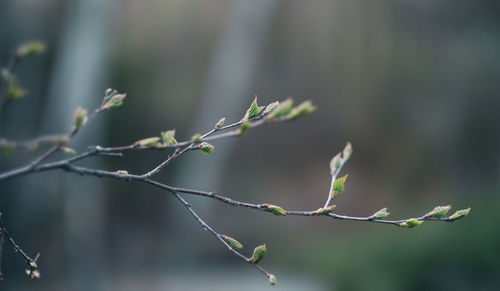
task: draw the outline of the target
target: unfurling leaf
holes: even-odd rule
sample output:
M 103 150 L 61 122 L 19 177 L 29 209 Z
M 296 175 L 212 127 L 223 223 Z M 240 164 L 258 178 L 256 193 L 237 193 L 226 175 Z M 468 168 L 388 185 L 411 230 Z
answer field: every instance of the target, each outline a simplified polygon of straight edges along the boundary
M 104 110 L 109 110 L 120 106 L 123 104 L 123 100 L 126 98 L 126 94 L 124 93 L 122 94 L 115 94 L 110 97 L 108 101 L 103 105 L 101 109 Z
M 264 204 L 262 205 L 272 213 L 275 215 L 280 216 L 286 216 L 286 211 L 282 208 L 278 206 L 269 204 Z
M 260 262 L 265 255 L 267 250 L 265 244 L 258 246 L 254 249 L 254 251 L 252 256 L 249 261 L 256 264 Z
M 257 101 L 257 96 L 255 96 L 255 97 L 249 108 L 248 108 L 244 117 L 243 120 L 246 121 L 252 118 L 257 116 L 261 113 L 264 108 L 263 106 L 258 106 Z
M 436 207 L 425 216 L 429 217 L 440 218 L 445 217 L 448 212 L 451 208 L 450 204 L 446 206 L 438 206 Z
M 291 110 L 287 116 L 288 119 L 292 120 L 297 118 L 311 113 L 316 110 L 316 106 L 313 105 L 311 101 L 305 101 L 296 107 L 292 109 Z
M 214 146 L 206 142 L 203 142 L 199 145 L 201 150 L 203 154 L 210 154 L 215 148 Z
M 136 141 L 134 144 L 134 145 L 144 147 L 151 147 L 156 146 L 159 144 L 160 138 L 158 137 L 150 137 L 152 138 L 148 138 Z
M 225 122 L 226 118 L 224 117 L 222 118 L 216 123 L 215 128 L 220 129 L 223 125 Z
M 236 133 L 240 136 L 246 132 L 251 126 L 251 123 L 249 121 L 245 121 L 243 122 L 242 122 L 239 129 L 238 128 L 238 133 Z
M 227 243 L 234 249 L 242 249 L 243 247 L 243 246 L 240 242 L 233 238 L 225 235 L 222 235 L 222 237 L 226 243 Z
M 418 226 L 422 224 L 424 222 L 421 220 L 419 220 L 415 218 L 410 218 L 405 221 L 401 223 L 400 222 L 400 226 L 408 228 L 413 228 Z
M 347 142 L 347 143 L 342 153 L 342 158 L 346 160 L 349 159 L 352 154 L 353 151 L 352 146 L 350 142 Z
M 87 110 L 83 109 L 80 107 L 78 107 L 75 113 L 74 123 L 74 127 L 73 130 L 76 131 L 80 130 L 85 124 L 87 120 Z
M 344 185 L 348 175 L 346 175 L 340 178 L 337 178 L 334 182 L 332 190 L 332 196 L 334 197 L 343 192 L 345 187 Z
M 170 130 L 161 132 L 161 137 L 162 143 L 167 144 L 167 145 L 170 144 L 172 145 L 177 143 L 176 139 L 175 138 L 175 128 L 174 130 Z
M 1 71 L 2 80 L 3 78 L 7 84 L 7 88 L 4 97 L 4 102 L 8 103 L 19 99 L 23 97 L 26 93 L 26 91 L 20 86 L 18 81 L 16 77 L 11 73 L 5 69 Z
M 269 279 L 269 283 L 274 286 L 275 285 L 277 280 L 276 281 L 276 277 L 272 274 L 270 274 L 268 278 Z
M 74 155 L 77 153 L 74 149 L 67 147 L 61 147 L 60 150 L 65 153 L 67 154 Z
M 196 134 L 192 136 L 192 142 L 197 143 L 199 143 L 201 140 L 201 136 L 200 134 Z
M 371 216 L 370 215 L 370 219 L 383 219 L 387 217 L 387 216 L 391 213 L 387 212 L 387 208 L 383 208 L 375 213 Z
M 278 101 L 274 101 L 276 102 L 271 103 L 268 105 L 266 107 L 262 113 L 262 114 L 266 116 L 267 115 L 272 113 L 276 110 L 280 103 Z
M 31 41 L 24 43 L 19 46 L 16 51 L 16 57 L 23 57 L 31 55 L 35 55 L 44 53 L 46 49 L 46 44 L 42 41 Z
M 279 104 L 272 112 L 267 115 L 267 118 L 273 120 L 279 119 L 288 115 L 292 109 L 293 101 L 290 97 L 284 101 L 279 103 Z
M 342 162 L 341 153 L 339 153 L 333 157 L 330 162 L 330 172 L 332 175 L 338 172 L 340 168 Z
M 320 208 L 313 212 L 312 214 L 313 216 L 317 216 L 326 215 L 332 212 L 336 207 L 336 205 L 331 205 L 331 206 L 324 208 Z
M 466 208 L 468 209 L 464 209 L 456 211 L 453 215 L 449 216 L 449 220 L 452 221 L 454 221 L 462 218 L 466 216 L 470 213 L 471 208 Z

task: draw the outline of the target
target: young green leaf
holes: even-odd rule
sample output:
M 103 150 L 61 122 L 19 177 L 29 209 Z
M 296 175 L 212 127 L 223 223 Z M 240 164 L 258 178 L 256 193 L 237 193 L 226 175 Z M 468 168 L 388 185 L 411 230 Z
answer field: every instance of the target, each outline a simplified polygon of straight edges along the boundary
M 353 151 L 352 146 L 350 142 L 347 142 L 346 146 L 345 147 L 342 152 L 342 158 L 346 160 L 349 159 L 352 154 Z
M 126 94 L 125 93 L 123 94 L 116 94 L 111 97 L 102 107 L 102 110 L 109 110 L 120 106 L 123 104 L 123 100 L 126 98 Z
M 342 162 L 341 153 L 336 154 L 331 160 L 329 166 L 330 164 L 330 172 L 332 175 L 336 174 L 339 170 Z
M 161 137 L 162 143 L 169 145 L 171 144 L 172 145 L 177 143 L 176 139 L 175 138 L 175 128 L 174 130 L 162 131 L 161 133 Z
M 288 115 L 292 109 L 293 101 L 290 97 L 284 101 L 279 103 L 279 105 L 271 112 L 267 115 L 267 118 L 272 120 L 276 120 L 284 117 Z
M 157 145 L 158 143 L 159 145 L 160 138 L 158 137 L 153 137 L 149 138 L 143 139 L 137 141 L 134 143 L 136 146 L 145 147 L 152 147 Z
M 251 127 L 251 123 L 249 121 L 245 121 L 243 122 L 242 122 L 239 129 L 238 128 L 238 133 L 236 133 L 240 136 L 246 132 Z
M 311 113 L 316 110 L 316 106 L 313 105 L 311 101 L 305 101 L 296 107 L 292 109 L 291 110 L 287 116 L 288 119 L 292 120 Z
M 427 217 L 441 218 L 446 216 L 446 215 L 451 208 L 450 204 L 446 206 L 438 206 L 433 209 L 433 210 L 426 214 Z
M 415 218 L 411 218 L 401 223 L 400 222 L 400 226 L 408 228 L 413 228 L 418 226 L 422 224 L 424 222 Z
M 19 46 L 16 51 L 16 57 L 23 57 L 31 55 L 41 54 L 45 52 L 46 48 L 46 44 L 42 41 L 31 41 L 24 43 Z
M 266 253 L 267 249 L 265 244 L 262 244 L 264 245 L 257 246 L 254 250 L 253 254 L 249 261 L 256 264 L 260 262 L 262 260 Z
M 222 237 L 226 243 L 227 243 L 234 249 L 242 249 L 243 247 L 243 246 L 240 242 L 233 238 L 225 235 L 222 235 Z
M 372 215 L 371 214 L 370 219 L 383 219 L 387 217 L 387 216 L 391 213 L 387 212 L 387 208 L 383 208 Z
M 449 220 L 452 221 L 454 221 L 462 218 L 466 216 L 470 213 L 471 208 L 466 208 L 468 209 L 464 209 L 456 211 L 453 215 L 449 216 Z
M 275 215 L 280 216 L 286 216 L 286 211 L 282 208 L 281 207 L 269 204 L 264 204 L 262 205 L 272 213 Z
M 214 146 L 206 142 L 203 142 L 199 145 L 201 150 L 203 154 L 209 154 L 215 149 Z
M 334 182 L 332 190 L 332 196 L 334 197 L 343 192 L 345 187 L 344 186 L 346 180 L 348 176 L 349 175 L 346 175 L 340 178 L 337 178 Z
M 243 120 L 248 120 L 260 114 L 264 108 L 263 106 L 258 106 L 257 101 L 257 96 L 255 96 L 255 97 L 249 108 L 248 108 L 244 117 Z

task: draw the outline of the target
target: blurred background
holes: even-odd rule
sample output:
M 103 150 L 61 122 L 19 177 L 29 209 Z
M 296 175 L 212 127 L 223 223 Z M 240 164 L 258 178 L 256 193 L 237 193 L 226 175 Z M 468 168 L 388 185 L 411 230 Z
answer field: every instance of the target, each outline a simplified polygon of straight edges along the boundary
M 250 131 L 242 137 L 214 142 L 216 149 L 209 157 L 194 151 L 175 161 L 155 178 L 164 183 L 209 191 L 252 203 L 268 202 L 290 210 L 312 210 L 324 205 L 330 181 L 328 162 L 350 140 L 355 152 L 343 171 L 349 174 L 345 192 L 336 199 L 337 213 L 365 216 L 387 206 L 393 219 L 421 216 L 438 205 L 452 204 L 453 210 L 473 207 L 470 217 L 455 223 L 425 223 L 417 229 L 401 229 L 386 225 L 331 220 L 326 218 L 278 217 L 197 197 L 184 196 L 207 222 L 220 232 L 235 237 L 245 245 L 244 254 L 249 255 L 255 246 L 265 242 L 269 251 L 261 266 L 275 274 L 279 283 L 272 288 L 265 277 L 233 255 L 203 229 L 171 195 L 147 185 L 53 171 L 0 182 L 0 208 L 10 232 L 30 255 L 40 252 L 41 281 L 30 281 L 24 274 L 25 262 L 7 246 L 3 257 L 4 290 L 453 290 L 497 290 L 500 286 L 500 228 L 496 224 L 500 219 L 500 2 L 496 1 L 429 1 L 300 1 L 256 0 L 252 1 L 0 0 L 0 64 L 5 67 L 14 48 L 24 41 L 35 39 L 47 41 L 47 53 L 21 61 L 15 72 L 28 95 L 6 107 L 0 125 L 2 137 L 21 141 L 45 134 L 69 132 L 75 107 L 95 108 L 108 86 L 129 94 L 123 107 L 97 117 L 74 141 L 72 147 L 81 152 L 89 145 L 121 146 L 175 127 L 179 141 L 208 130 L 224 115 L 228 121 L 239 121 L 256 94 L 262 105 L 291 96 L 298 102 L 310 99 L 319 107 L 314 114 L 290 123 L 273 124 Z M 124 158 L 96 157 L 79 164 L 105 169 L 144 173 L 167 156 L 168 152 L 127 152 Z M 0 171 L 24 165 L 39 155 L 18 150 L 13 156 L 0 156 Z

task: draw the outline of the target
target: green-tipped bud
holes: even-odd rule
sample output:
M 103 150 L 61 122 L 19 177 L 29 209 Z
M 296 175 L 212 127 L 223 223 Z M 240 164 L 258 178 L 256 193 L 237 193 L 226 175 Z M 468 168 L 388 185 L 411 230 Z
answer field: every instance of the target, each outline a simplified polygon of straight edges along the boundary
M 234 249 L 242 249 L 243 247 L 243 246 L 240 242 L 233 238 L 225 235 L 222 235 L 222 237 L 226 243 L 227 243 Z
M 101 109 L 104 110 L 109 110 L 120 106 L 123 104 L 123 100 L 126 98 L 126 94 L 125 93 L 123 94 L 116 94 L 109 98 L 109 100 L 103 105 Z
M 268 104 L 262 113 L 265 116 L 274 112 L 278 107 L 280 103 L 277 101 L 276 101 L 272 103 Z
M 67 147 L 60 147 L 60 150 L 65 153 L 67 154 L 74 155 L 77 153 L 74 149 Z
M 346 175 L 340 178 L 337 178 L 334 182 L 332 190 L 332 196 L 334 197 L 343 192 L 345 187 L 344 185 L 348 175 Z
M 78 107 L 75 113 L 74 123 L 74 127 L 73 130 L 76 131 L 81 129 L 86 122 L 87 120 L 87 110 L 83 109 L 80 107 Z
M 254 249 L 254 251 L 252 256 L 249 261 L 256 264 L 260 262 L 265 255 L 267 250 L 265 244 L 258 246 Z
M 346 160 L 349 159 L 352 154 L 353 151 L 352 146 L 350 142 L 347 142 L 347 143 L 342 153 L 342 158 Z
M 315 216 L 319 216 L 326 215 L 332 212 L 336 207 L 336 205 L 331 205 L 331 206 L 324 208 L 320 208 L 313 212 L 312 215 Z
M 387 208 L 383 208 L 372 215 L 371 214 L 370 219 L 383 219 L 387 217 L 387 216 L 391 213 L 387 212 Z
M 128 175 L 128 171 L 124 170 L 119 170 L 115 172 L 118 174 L 121 175 Z
M 263 204 L 264 207 L 268 210 L 275 215 L 280 216 L 286 216 L 286 211 L 282 208 L 278 206 L 269 204 Z
M 265 108 L 262 106 L 258 106 L 257 101 L 257 96 L 255 96 L 255 97 L 249 108 L 248 108 L 244 117 L 243 120 L 248 120 L 259 115 L 262 111 Z
M 196 134 L 192 136 L 192 142 L 197 143 L 199 143 L 201 140 L 201 136 L 200 134 Z
M 268 119 L 274 120 L 282 118 L 288 115 L 292 109 L 293 101 L 290 97 L 284 101 L 279 103 L 279 104 L 272 112 L 268 114 Z
M 174 130 L 170 130 L 161 132 L 161 140 L 163 144 L 172 144 L 172 145 L 177 143 L 176 139 L 175 138 L 175 128 Z
M 274 286 L 276 283 L 276 277 L 272 274 L 270 274 L 268 278 L 269 279 L 269 283 Z
M 157 146 L 158 143 L 159 145 L 160 138 L 158 137 L 152 137 L 150 138 L 142 139 L 135 142 L 134 145 L 142 147 L 152 147 Z
M 239 129 L 238 128 L 238 133 L 236 133 L 240 136 L 246 132 L 251 127 L 251 123 L 249 121 L 245 121 L 243 122 L 242 122 Z
M 415 218 L 411 218 L 401 223 L 400 222 L 400 226 L 408 228 L 413 228 L 418 226 L 422 224 L 424 222 Z
M 23 57 L 31 55 L 35 55 L 44 53 L 46 49 L 46 44 L 42 41 L 31 41 L 24 43 L 19 46 L 16 51 L 16 57 Z
M 452 206 L 449 205 L 445 206 L 438 206 L 433 209 L 433 210 L 426 214 L 427 217 L 441 218 L 446 216 L 451 207 Z
M 449 216 L 449 220 L 452 221 L 454 221 L 462 218 L 466 216 L 470 213 L 471 208 L 466 208 L 468 209 L 464 209 L 456 211 L 453 215 Z
M 224 125 L 226 118 L 224 117 L 222 118 L 216 123 L 215 128 L 219 129 Z
M 210 154 L 215 148 L 214 146 L 206 142 L 203 142 L 199 145 L 201 150 L 203 154 Z
M 340 167 L 342 163 L 341 153 L 336 154 L 331 160 L 329 166 L 330 164 L 330 172 L 332 175 L 339 171 Z
M 288 119 L 292 120 L 303 116 L 311 113 L 316 110 L 316 106 L 313 105 L 311 101 L 305 101 L 296 107 L 292 109 L 288 115 L 287 116 Z

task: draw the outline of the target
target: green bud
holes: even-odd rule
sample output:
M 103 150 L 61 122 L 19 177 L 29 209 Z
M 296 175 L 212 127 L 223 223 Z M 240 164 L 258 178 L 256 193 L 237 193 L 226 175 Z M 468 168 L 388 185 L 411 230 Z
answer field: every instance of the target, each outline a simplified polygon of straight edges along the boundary
M 243 247 L 243 246 L 240 242 L 233 238 L 225 235 L 222 235 L 222 237 L 226 243 L 227 243 L 234 249 L 242 249 Z
M 286 211 L 282 208 L 281 207 L 269 204 L 264 204 L 262 205 L 272 213 L 275 215 L 280 216 L 286 216 Z
M 258 246 L 254 249 L 254 251 L 252 256 L 249 261 L 256 264 L 260 262 L 265 255 L 267 250 L 265 244 Z
M 150 138 L 142 139 L 135 142 L 134 145 L 144 147 L 152 147 L 157 145 L 160 140 L 160 138 L 158 137 L 152 137 Z
M 245 121 L 243 122 L 242 122 L 238 131 L 238 135 L 240 136 L 246 132 L 251 126 L 251 123 L 249 121 Z
M 383 219 L 387 217 L 390 213 L 387 212 L 387 208 L 383 208 L 375 213 L 371 216 L 370 215 L 370 219 Z
M 22 98 L 22 97 L 26 95 L 26 91 L 21 87 L 17 79 L 16 79 L 14 75 L 10 74 L 8 74 L 6 79 L 7 81 L 7 89 L 4 96 L 4 102 L 8 103 Z
M 206 142 L 203 142 L 199 145 L 201 150 L 203 154 L 209 154 L 215 149 L 214 146 Z
M 269 283 L 274 286 L 276 283 L 276 277 L 272 274 L 270 274 L 268 278 L 269 279 Z
M 451 208 L 450 204 L 446 206 L 438 206 L 433 209 L 433 210 L 426 214 L 427 217 L 441 218 L 446 216 L 446 215 Z
M 81 129 L 86 122 L 87 120 L 87 110 L 83 109 L 80 107 L 78 107 L 75 113 L 74 124 L 73 130 L 76 131 Z
M 453 215 L 449 216 L 449 220 L 452 221 L 454 221 L 462 218 L 466 216 L 470 213 L 471 208 L 466 208 L 468 209 L 464 209 L 456 211 Z
M 104 110 L 109 110 L 120 106 L 123 104 L 123 100 L 126 98 L 126 94 L 115 94 L 103 105 L 101 109 Z
M 261 113 L 264 108 L 263 106 L 258 106 L 257 101 L 257 96 L 255 96 L 255 97 L 249 108 L 248 108 L 244 117 L 243 120 L 245 120 L 245 121 L 257 116 Z
M 46 44 L 44 42 L 40 41 L 30 41 L 25 43 L 24 43 L 19 46 L 16 51 L 16 56 L 19 57 L 23 57 L 31 55 L 41 54 L 41 53 L 45 52 L 46 48 Z
M 337 178 L 334 182 L 332 190 L 332 196 L 334 197 L 343 192 L 345 187 L 344 186 L 346 180 L 348 176 L 349 175 L 346 175 L 340 178 Z
M 346 160 L 349 159 L 352 154 L 353 148 L 352 150 L 352 146 L 350 142 L 347 142 L 347 143 L 342 153 L 342 158 Z
M 331 206 L 324 208 L 320 208 L 313 212 L 312 214 L 313 216 L 317 216 L 326 215 L 332 212 L 336 207 L 336 205 L 331 205 Z
M 330 162 L 330 172 L 332 175 L 336 173 L 340 168 L 342 162 L 341 153 L 339 153 L 333 157 Z
M 115 172 L 118 174 L 121 175 L 128 175 L 128 171 L 124 170 L 119 170 Z
M 200 134 L 196 134 L 192 136 L 192 142 L 197 143 L 199 143 L 201 140 L 201 136 Z
M 225 122 L 226 118 L 225 117 L 221 118 L 216 124 L 215 127 L 218 129 L 220 129 L 223 125 Z
M 279 103 L 279 104 L 272 112 L 268 114 L 268 119 L 274 120 L 279 119 L 288 115 L 292 109 L 293 101 L 290 97 L 284 101 Z
M 75 150 L 68 147 L 60 147 L 60 150 L 65 153 L 67 154 L 74 155 L 77 153 Z
M 411 218 L 401 223 L 400 222 L 400 226 L 408 228 L 413 228 L 418 226 L 422 224 L 424 222 L 415 218 Z
M 172 144 L 172 145 L 177 143 L 176 139 L 175 138 L 175 128 L 174 130 L 170 130 L 161 132 L 161 137 L 162 143 L 167 144 Z
M 310 101 L 305 101 L 296 107 L 291 110 L 290 112 L 287 116 L 288 119 L 292 120 L 297 118 L 311 113 L 316 110 L 316 106 L 312 105 L 312 102 Z

